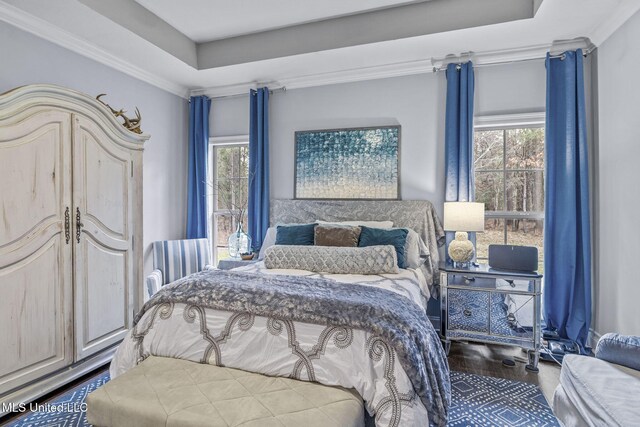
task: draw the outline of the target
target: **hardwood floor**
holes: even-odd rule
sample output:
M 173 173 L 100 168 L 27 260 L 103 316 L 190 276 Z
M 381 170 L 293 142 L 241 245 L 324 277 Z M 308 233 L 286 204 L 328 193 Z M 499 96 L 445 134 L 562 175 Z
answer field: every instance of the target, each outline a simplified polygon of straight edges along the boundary
M 452 342 L 448 359 L 451 370 L 532 383 L 539 386 L 548 402 L 550 403 L 555 389 L 559 383 L 560 367 L 557 363 L 553 362 L 540 361 L 538 374 L 527 372 L 524 367 L 527 355 L 518 348 L 478 343 L 470 343 Z M 504 358 L 514 359 L 517 364 L 513 367 L 507 367 L 502 364 Z

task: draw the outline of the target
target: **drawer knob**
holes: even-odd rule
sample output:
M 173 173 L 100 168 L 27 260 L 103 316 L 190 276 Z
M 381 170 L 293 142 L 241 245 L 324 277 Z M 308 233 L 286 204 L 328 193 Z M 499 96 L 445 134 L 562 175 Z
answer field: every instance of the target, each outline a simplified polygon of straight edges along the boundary
M 464 309 L 463 312 L 463 314 L 467 317 L 471 317 L 472 315 L 472 311 L 468 309 Z

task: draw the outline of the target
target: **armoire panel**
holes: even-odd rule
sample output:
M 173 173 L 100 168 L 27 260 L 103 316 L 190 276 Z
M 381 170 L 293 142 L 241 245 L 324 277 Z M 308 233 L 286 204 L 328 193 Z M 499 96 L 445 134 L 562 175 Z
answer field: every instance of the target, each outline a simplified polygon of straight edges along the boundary
M 62 219 L 65 171 L 63 170 L 64 154 L 63 144 L 69 144 L 70 114 L 51 112 L 39 112 L 15 123 L 2 123 L 0 129 L 0 196 L 0 248 L 14 244 L 40 229 L 53 226 Z
M 84 283 L 86 295 L 83 299 L 85 304 L 86 327 L 84 331 L 84 345 L 91 345 L 94 341 L 102 339 L 114 333 L 126 330 L 128 321 L 127 315 L 129 278 L 127 276 L 127 252 L 112 249 L 103 246 L 91 239 L 86 239 L 84 243 L 86 266 L 86 279 Z M 105 310 L 105 302 L 108 302 L 108 310 Z
M 130 233 L 132 226 L 130 213 L 132 209 L 131 151 L 118 145 L 113 135 L 107 132 L 95 123 L 82 116 L 74 116 L 73 165 L 73 202 L 77 216 L 75 270 L 76 360 L 85 358 L 121 340 L 131 324 L 133 307 L 132 237 Z
M 80 129 L 82 141 L 80 147 L 81 152 L 75 157 L 75 161 L 91 166 L 85 168 L 83 177 L 85 213 L 86 217 L 92 219 L 108 233 L 127 241 L 128 205 L 128 188 L 129 178 L 128 174 L 130 159 L 127 153 L 120 153 L 124 157 L 120 157 L 104 148 L 104 138 L 100 133 L 96 135 L 84 128 Z M 103 139 L 102 144 L 99 138 Z
M 2 345 L 2 356 L 0 360 L 0 393 L 43 374 L 65 366 L 71 358 L 65 348 L 65 302 L 64 298 L 65 282 L 64 266 L 58 261 L 61 245 L 65 245 L 62 236 L 58 235 L 53 237 L 34 253 L 17 263 L 0 268 L 0 289 L 2 293 L 0 300 L 0 326 L 14 332 L 3 334 Z

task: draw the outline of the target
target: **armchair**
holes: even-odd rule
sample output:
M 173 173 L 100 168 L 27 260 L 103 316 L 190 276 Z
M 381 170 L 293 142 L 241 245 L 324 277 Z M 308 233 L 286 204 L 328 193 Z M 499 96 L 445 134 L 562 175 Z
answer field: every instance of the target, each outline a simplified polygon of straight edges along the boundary
M 201 239 L 174 240 L 166 241 L 157 241 L 153 243 L 153 251 L 154 269 L 151 273 L 145 280 L 145 302 L 163 286 L 188 275 L 201 271 L 208 268 L 212 268 L 211 263 L 209 244 L 208 239 Z
M 594 357 L 571 355 L 565 355 L 560 375 L 560 383 L 554 394 L 552 406 L 554 413 L 565 427 L 580 426 L 625 426 L 640 425 L 640 407 L 637 403 L 640 395 L 640 337 L 609 333 L 602 336 L 597 344 Z

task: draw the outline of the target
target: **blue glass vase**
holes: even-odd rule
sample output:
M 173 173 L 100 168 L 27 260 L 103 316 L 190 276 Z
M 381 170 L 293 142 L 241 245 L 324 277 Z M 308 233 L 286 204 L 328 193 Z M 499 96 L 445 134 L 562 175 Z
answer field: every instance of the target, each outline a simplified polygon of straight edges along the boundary
M 229 254 L 231 258 L 239 259 L 241 254 L 251 252 L 251 240 L 250 236 L 243 231 L 241 222 L 239 223 L 235 232 L 230 235 L 228 241 L 228 248 Z

